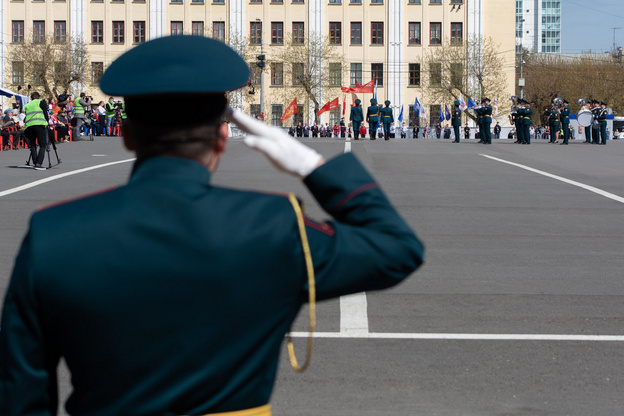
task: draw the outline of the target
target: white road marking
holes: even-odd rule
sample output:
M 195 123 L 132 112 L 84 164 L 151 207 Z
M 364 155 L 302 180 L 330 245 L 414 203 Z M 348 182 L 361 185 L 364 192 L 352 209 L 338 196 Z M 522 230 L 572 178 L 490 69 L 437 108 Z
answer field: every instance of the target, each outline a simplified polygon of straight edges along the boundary
M 367 306 L 367 301 L 366 294 L 364 292 L 340 297 L 340 333 L 356 336 L 365 336 L 369 332 Z M 351 139 L 347 138 L 345 141 L 344 153 L 348 153 L 351 152 Z
M 135 160 L 135 158 L 124 160 L 97 165 L 64 173 L 57 175 L 52 176 L 39 180 L 14 188 L 0 192 L 0 197 L 1 197 L 18 192 L 38 186 L 48 182 L 85 172 L 118 164 L 124 163 L 131 162 Z
M 478 341 L 482 340 L 499 341 L 557 341 L 580 342 L 624 342 L 624 336 L 612 335 L 579 335 L 557 334 L 493 334 L 449 333 L 368 333 L 364 334 L 348 333 L 341 332 L 316 332 L 313 334 L 314 338 L 358 339 L 403 339 L 426 340 L 473 340 Z M 301 338 L 308 337 L 308 332 L 291 332 L 289 336 Z
M 595 187 L 578 182 L 542 171 L 520 164 L 502 159 L 497 158 L 486 154 L 481 154 L 481 156 L 527 170 L 538 174 L 558 180 L 581 188 L 613 200 L 624 204 L 624 198 Z

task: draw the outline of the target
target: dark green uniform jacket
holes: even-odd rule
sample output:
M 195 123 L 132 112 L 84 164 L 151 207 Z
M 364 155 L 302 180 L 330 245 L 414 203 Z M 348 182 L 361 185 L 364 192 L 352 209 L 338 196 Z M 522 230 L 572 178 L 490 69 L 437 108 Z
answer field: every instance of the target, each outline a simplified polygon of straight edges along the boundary
M 5 416 L 57 414 L 56 367 L 60 357 L 64 357 L 71 372 L 74 391 L 65 406 L 70 414 L 84 416 L 153 416 L 192 415 L 252 408 L 269 403 L 282 342 L 301 306 L 308 300 L 304 259 L 294 211 L 286 196 L 221 188 L 210 185 L 210 173 L 203 165 L 187 159 L 155 157 L 136 166 L 128 185 L 36 212 L 18 255 L 5 301 L 0 336 L 0 415 Z M 323 224 L 305 220 L 316 274 L 318 300 L 358 292 L 386 288 L 402 281 L 421 264 L 424 250 L 421 242 L 393 208 L 377 184 L 351 153 L 332 159 L 303 180 L 320 204 L 335 220 Z M 51 247 L 80 249 L 48 256 Z
M 361 106 L 357 105 L 351 107 L 350 116 L 350 120 L 353 122 L 361 122 L 363 119 L 363 111 Z
M 379 107 L 376 105 L 371 105 L 373 106 L 369 106 L 367 110 L 366 121 L 374 123 L 379 122 Z

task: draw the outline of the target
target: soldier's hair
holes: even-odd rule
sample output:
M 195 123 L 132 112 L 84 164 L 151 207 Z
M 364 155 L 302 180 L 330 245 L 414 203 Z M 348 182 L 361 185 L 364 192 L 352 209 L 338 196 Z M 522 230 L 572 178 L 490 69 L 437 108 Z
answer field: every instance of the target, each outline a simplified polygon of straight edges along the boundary
M 224 94 L 170 94 L 156 97 L 126 97 L 125 102 L 127 117 L 123 127 L 130 133 L 136 148 L 137 157 L 142 159 L 162 155 L 170 155 L 188 158 L 193 158 L 212 149 L 212 141 L 217 138 L 218 133 L 227 105 L 227 100 Z M 181 102 L 185 109 L 180 120 L 177 112 L 172 113 L 173 119 L 163 118 L 161 109 L 173 105 L 179 106 Z

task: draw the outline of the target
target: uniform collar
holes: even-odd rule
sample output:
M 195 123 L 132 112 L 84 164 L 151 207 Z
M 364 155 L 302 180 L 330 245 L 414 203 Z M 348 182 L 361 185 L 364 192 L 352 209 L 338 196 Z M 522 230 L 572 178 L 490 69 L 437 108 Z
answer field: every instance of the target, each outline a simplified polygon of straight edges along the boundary
M 160 156 L 150 158 L 146 160 L 136 162 L 133 168 L 129 182 L 169 179 L 189 181 L 206 184 L 210 184 L 211 173 L 204 165 L 194 160 L 185 158 L 164 156 Z

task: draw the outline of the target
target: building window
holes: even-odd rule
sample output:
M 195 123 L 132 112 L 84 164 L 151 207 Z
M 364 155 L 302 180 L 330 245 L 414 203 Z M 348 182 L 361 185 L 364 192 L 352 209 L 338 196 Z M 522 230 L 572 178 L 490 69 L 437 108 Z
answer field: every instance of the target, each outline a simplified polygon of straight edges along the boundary
M 213 4 L 225 4 L 225 0 L 213 0 Z
M 421 4 L 421 0 L 409 0 L 408 3 L 409 4 Z
M 281 105 L 272 104 L 271 107 L 271 125 L 276 126 L 282 126 L 281 118 L 283 113 L 283 106 Z
M 361 84 L 362 82 L 362 64 L 360 63 L 351 63 L 350 66 L 350 86 L 355 86 L 357 82 L 358 83 Z
M 261 4 L 262 2 L 262 0 L 250 0 L 250 3 L 256 3 Z
M 280 45 L 284 44 L 283 43 L 283 22 L 272 22 L 271 25 L 271 44 Z
M 134 21 L 133 24 L 133 41 L 135 44 L 138 43 L 143 43 L 146 41 L 145 32 L 146 26 L 145 21 Z
M 300 122 L 303 126 L 304 122 L 304 105 L 297 105 L 298 112 L 293 115 L 293 121 L 297 126 Z
M 250 114 L 253 118 L 258 119 L 261 115 L 261 105 L 259 104 L 250 104 Z
M 271 66 L 271 85 L 274 86 L 283 86 L 283 63 L 272 63 Z
M 376 85 L 379 86 L 383 86 L 383 64 L 381 63 L 375 63 L 371 64 L 371 73 L 373 79 L 374 77 Z
M 371 4 L 383 4 L 383 0 L 371 0 Z
M 329 85 L 332 87 L 338 87 L 342 85 L 342 70 L 341 63 L 330 63 L 329 66 Z
M 293 44 L 302 45 L 304 44 L 304 22 L 293 22 L 292 27 L 292 42 Z
M 362 0 L 350 0 L 350 4 L 362 4 Z
M 430 105 L 429 116 L 430 114 L 429 125 L 433 126 L 440 123 L 439 120 L 440 114 L 442 110 L 442 106 L 440 105 Z
M 441 25 L 442 24 L 437 22 L 433 22 L 431 23 L 430 24 L 430 44 L 433 45 L 440 45 L 442 42 Z
M 12 64 L 12 75 L 11 79 L 13 85 L 19 85 L 24 84 L 24 62 L 22 61 L 13 61 Z
M 23 43 L 24 41 L 24 21 L 12 21 L 12 42 L 15 43 Z
M 341 110 L 342 104 L 340 104 L 339 107 L 334 109 L 330 110 L 329 115 L 329 124 L 331 128 L 335 125 L 340 123 L 341 119 Z
M 421 43 L 421 26 L 420 22 L 410 22 L 409 25 L 409 44 L 412 45 L 420 45 Z
M 304 77 L 304 64 L 302 63 L 293 63 L 292 66 L 292 85 L 295 86 L 299 86 L 303 85 Z
M 213 38 L 225 42 L 225 22 L 213 22 Z
M 113 43 L 116 44 L 122 44 L 125 42 L 124 35 L 124 21 L 114 21 L 112 22 L 113 26 Z
M 204 4 L 204 0 L 191 0 L 191 4 Z
M 91 42 L 99 44 L 103 43 L 103 21 L 92 21 L 91 24 L 91 33 L 92 31 L 91 38 Z
M 171 24 L 171 35 L 182 35 L 183 33 L 183 22 L 179 21 L 172 21 Z
M 295 4 L 295 3 L 304 4 L 304 0 L 292 0 L 292 3 Z
M 409 105 L 408 108 L 409 119 L 408 124 L 411 127 L 415 126 L 419 126 L 420 128 L 420 118 L 418 113 L 417 115 L 414 105 Z M 416 138 L 418 137 L 413 137 Z
M 376 45 L 383 45 L 383 22 L 372 22 L 371 25 L 371 44 Z
M 459 89 L 463 87 L 463 67 L 462 63 L 450 63 L 450 76 L 451 86 Z
M 33 43 L 45 43 L 45 21 L 33 21 Z
M 341 4 L 341 0 L 329 0 L 329 4 Z
M 463 0 L 450 0 L 450 4 L 463 4 Z
M 262 42 L 262 22 L 251 22 L 250 25 L 250 44 L 255 45 L 260 45 Z
M 175 4 L 183 4 L 183 0 L 170 0 L 170 3 Z
M 351 45 L 361 45 L 362 43 L 362 23 L 360 22 L 351 22 L 350 26 L 351 28 L 351 42 L 350 40 Z
M 32 66 L 33 71 L 32 78 L 33 84 L 38 85 L 43 85 L 43 82 L 45 74 L 45 67 L 44 62 L 38 61 L 33 63 L 33 68 Z
M 101 76 L 102 76 L 104 69 L 103 62 L 92 62 L 91 65 L 91 83 L 96 86 L 99 82 Z
M 204 22 L 200 21 L 193 21 L 192 24 L 192 35 L 199 36 L 204 36 Z
M 329 40 L 330 44 L 339 45 L 341 44 L 341 22 L 330 22 L 329 25 Z
M 463 24 L 461 23 L 451 23 L 451 44 L 454 45 L 459 45 L 462 43 L 463 31 Z
M 421 71 L 420 64 L 418 63 L 410 63 L 408 69 L 409 67 L 409 86 L 420 86 Z
M 442 4 L 442 0 L 430 0 L 430 4 Z
M 430 66 L 430 85 L 433 86 L 441 86 L 442 78 L 442 67 L 440 63 L 431 63 Z
M 66 43 L 66 21 L 54 21 L 54 42 L 57 43 Z
M 251 69 L 251 73 L 252 85 L 256 86 L 260 86 L 261 84 L 261 77 L 262 69 L 254 65 Z

